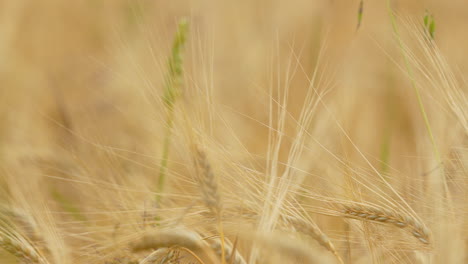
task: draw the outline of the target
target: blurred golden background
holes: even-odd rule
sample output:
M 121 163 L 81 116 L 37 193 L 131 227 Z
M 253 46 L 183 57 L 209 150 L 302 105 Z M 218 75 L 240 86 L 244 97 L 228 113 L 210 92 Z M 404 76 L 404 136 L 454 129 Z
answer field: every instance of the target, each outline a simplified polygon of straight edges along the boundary
M 251 116 L 266 116 L 265 109 L 257 108 L 258 89 L 267 89 L 271 73 L 281 64 L 283 73 L 292 55 L 301 64 L 301 71 L 292 78 L 290 95 L 291 111 L 298 113 L 301 105 L 293 102 L 302 99 L 308 87 L 308 76 L 314 71 L 320 49 L 324 50 L 322 59 L 325 76 L 334 80 L 334 92 L 344 95 L 333 99 L 345 109 L 361 113 L 354 129 L 372 130 L 370 137 L 378 137 L 382 131 L 375 127 L 386 104 L 393 104 L 402 111 L 411 111 L 413 99 L 399 100 L 400 96 L 407 98 L 407 93 L 388 95 L 389 85 L 400 91 L 410 90 L 408 81 L 396 76 L 401 74 L 392 60 L 401 61 L 392 33 L 386 1 L 365 1 L 362 26 L 356 31 L 359 1 L 142 1 L 50 1 L 1 1 L 0 29 L 2 65 L 1 69 L 2 145 L 33 146 L 36 151 L 47 150 L 63 124 L 85 134 L 101 133 L 109 144 L 145 150 L 133 145 L 146 144 L 146 137 L 155 137 L 141 130 L 142 124 L 148 123 L 149 113 L 142 108 L 141 89 L 152 89 L 154 94 L 161 93 L 166 60 L 178 19 L 185 17 L 189 20 L 191 28 L 185 67 L 188 73 L 187 87 L 206 81 L 218 101 Z M 437 23 L 436 42 L 450 62 L 454 64 L 462 77 L 467 70 L 466 47 L 466 30 L 465 1 L 392 1 L 393 9 L 402 17 L 421 24 L 426 10 L 433 14 Z M 403 129 L 412 129 L 401 119 Z M 374 146 L 367 136 L 363 140 Z M 396 102 L 387 102 L 390 95 Z

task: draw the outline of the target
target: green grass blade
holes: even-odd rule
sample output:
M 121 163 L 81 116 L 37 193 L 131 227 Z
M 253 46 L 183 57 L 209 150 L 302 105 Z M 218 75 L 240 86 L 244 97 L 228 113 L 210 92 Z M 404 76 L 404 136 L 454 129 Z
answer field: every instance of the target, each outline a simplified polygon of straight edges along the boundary
M 361 0 L 359 5 L 358 12 L 358 18 L 357 16 L 358 21 L 356 30 L 358 30 L 360 27 L 362 22 L 363 14 L 363 0 Z
M 167 169 L 172 131 L 174 124 L 174 105 L 177 99 L 181 95 L 180 87 L 182 83 L 183 75 L 183 67 L 182 69 L 183 61 L 182 54 L 185 44 L 188 32 L 188 22 L 184 19 L 179 22 L 177 32 L 173 42 L 171 55 L 168 61 L 168 71 L 165 80 L 165 90 L 163 96 L 163 101 L 167 111 L 166 126 L 164 138 L 162 156 L 160 166 L 157 190 L 157 195 L 156 200 L 159 201 L 161 197 L 161 194 L 164 190 L 167 174 Z

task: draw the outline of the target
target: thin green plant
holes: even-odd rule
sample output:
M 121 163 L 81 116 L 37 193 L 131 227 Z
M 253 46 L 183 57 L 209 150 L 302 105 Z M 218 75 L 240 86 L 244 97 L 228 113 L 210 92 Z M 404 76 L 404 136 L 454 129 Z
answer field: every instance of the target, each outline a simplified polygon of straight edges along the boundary
M 183 76 L 183 59 L 182 54 L 188 34 L 188 25 L 187 20 L 183 19 L 179 21 L 177 32 L 173 42 L 171 53 L 168 62 L 168 71 L 165 79 L 163 101 L 167 112 L 166 123 L 163 146 L 161 162 L 160 163 L 159 175 L 157 187 L 157 195 L 156 199 L 158 203 L 161 199 L 161 195 L 164 190 L 167 174 L 168 160 L 173 127 L 174 125 L 174 106 L 177 99 L 180 95 Z
M 358 20 L 357 24 L 356 31 L 360 28 L 362 22 L 364 6 L 364 2 L 365 1 L 361 0 L 359 6 L 358 11 L 357 22 Z
M 426 12 L 423 20 L 424 22 L 424 26 L 425 30 L 431 39 L 434 40 L 435 34 L 435 23 L 434 16 L 431 14 L 426 10 Z
M 405 54 L 403 43 L 400 36 L 397 25 L 395 15 L 391 7 L 390 0 L 388 0 L 387 3 L 388 10 L 393 30 L 398 42 L 399 47 L 403 56 L 406 68 L 407 73 L 410 79 L 411 85 L 416 95 L 418 103 L 419 108 L 424 121 L 425 126 L 429 136 L 433 150 L 434 156 L 437 163 L 441 165 L 442 171 L 442 179 L 444 191 L 447 198 L 449 198 L 450 195 L 446 179 L 444 177 L 445 174 L 444 171 L 442 159 L 429 121 L 428 115 L 425 109 L 421 94 L 416 84 L 412 68 L 411 67 L 409 59 L 406 53 Z M 435 27 L 433 23 L 433 31 Z

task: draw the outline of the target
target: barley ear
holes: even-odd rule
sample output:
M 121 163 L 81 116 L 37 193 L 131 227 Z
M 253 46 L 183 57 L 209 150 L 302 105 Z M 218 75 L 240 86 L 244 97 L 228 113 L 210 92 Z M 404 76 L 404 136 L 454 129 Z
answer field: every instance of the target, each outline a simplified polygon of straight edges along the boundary
M 24 261 L 28 263 L 44 263 L 38 252 L 35 248 L 30 242 L 25 239 L 20 239 L 19 237 L 12 235 L 0 234 L 0 247 L 6 251 L 13 255 L 19 259 Z
M 194 149 L 194 157 L 197 173 L 198 179 L 202 193 L 203 199 L 205 204 L 208 208 L 215 216 L 217 221 L 218 227 L 218 231 L 220 236 L 221 244 L 221 262 L 224 263 L 226 262 L 225 253 L 224 234 L 222 222 L 222 207 L 217 180 L 210 164 L 207 157 L 205 152 L 199 147 L 195 146 Z
M 425 226 L 412 216 L 408 215 L 384 208 L 359 204 L 353 204 L 344 206 L 343 213 L 345 217 L 356 219 L 363 221 L 367 221 L 380 223 L 385 224 L 390 224 L 394 226 L 408 231 L 421 242 L 424 244 L 430 244 L 430 232 Z

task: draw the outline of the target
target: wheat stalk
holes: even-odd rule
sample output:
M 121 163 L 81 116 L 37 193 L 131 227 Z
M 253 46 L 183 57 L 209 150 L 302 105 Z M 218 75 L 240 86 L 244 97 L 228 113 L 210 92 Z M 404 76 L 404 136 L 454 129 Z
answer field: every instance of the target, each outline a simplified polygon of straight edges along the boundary
M 174 249 L 175 248 L 160 248 L 150 254 L 143 259 L 137 264 L 146 264 L 155 263 L 159 264 L 174 263 L 178 263 L 178 262 L 181 257 L 180 258 L 180 253 L 179 251 Z
M 28 243 L 23 242 L 16 239 L 11 239 L 7 237 L 0 237 L 0 247 L 18 258 L 26 261 L 32 263 L 42 263 L 41 258 L 38 253 L 34 248 L 33 246 Z
M 344 263 L 342 259 L 335 248 L 333 244 L 328 237 L 319 227 L 312 223 L 304 220 L 295 218 L 290 220 L 296 231 L 302 233 L 311 237 L 315 240 L 322 246 L 331 252 L 338 259 L 339 263 L 343 264 Z
M 220 216 L 222 207 L 221 202 L 218 185 L 214 174 L 210 164 L 204 151 L 200 150 L 199 148 L 195 148 L 195 162 L 198 172 L 199 181 L 202 192 L 203 198 L 205 204 L 210 210 L 214 214 L 218 217 Z
M 220 235 L 221 245 L 221 259 L 222 263 L 225 263 L 225 252 L 224 233 L 222 223 L 222 207 L 217 180 L 216 179 L 211 166 L 204 151 L 196 146 L 194 147 L 195 153 L 195 162 L 198 173 L 198 176 L 201 189 L 205 204 L 216 217 L 218 224 L 218 230 Z
M 274 252 L 278 253 L 282 256 L 289 258 L 294 258 L 301 259 L 301 263 L 329 263 L 328 261 L 324 261 L 325 259 L 323 255 L 303 243 L 303 242 L 280 233 L 276 233 L 272 232 L 268 234 L 260 233 L 253 232 L 249 232 L 239 233 L 245 240 L 249 240 L 254 241 L 260 244 L 265 250 L 269 250 L 270 254 Z
M 345 217 L 357 219 L 359 220 L 370 221 L 388 224 L 392 224 L 396 227 L 409 230 L 413 236 L 417 238 L 421 242 L 425 244 L 430 244 L 430 233 L 428 229 L 421 223 L 413 217 L 408 215 L 395 212 L 395 211 L 377 207 L 359 204 L 355 204 L 353 205 L 346 205 L 342 211 Z
M 131 244 L 130 246 L 133 252 L 137 252 L 147 250 L 153 250 L 161 248 L 169 248 L 175 246 L 183 247 L 188 248 L 195 251 L 203 249 L 203 245 L 201 237 L 196 233 L 192 231 L 184 230 L 160 230 L 162 231 L 151 232 L 147 233 L 137 242 Z
M 179 23 L 177 32 L 173 44 L 171 55 L 168 61 L 168 72 L 165 81 L 165 89 L 163 99 L 167 112 L 167 121 L 164 139 L 162 156 L 160 166 L 159 176 L 157 189 L 158 193 L 156 200 L 159 201 L 164 190 L 166 178 L 169 154 L 170 144 L 174 122 L 174 105 L 181 92 L 180 88 L 183 76 L 182 59 L 182 53 L 186 40 L 188 32 L 188 22 L 183 18 Z
M 240 253 L 227 243 L 225 243 L 224 248 L 225 259 L 228 264 L 230 259 L 232 259 L 231 263 L 236 264 L 246 264 L 246 262 Z M 222 255 L 222 248 L 221 241 L 217 239 L 218 240 L 213 240 L 213 241 L 210 245 L 217 255 L 221 257 Z
M 4 205 L 0 205 L 0 247 L 18 258 L 30 263 L 44 263 L 43 259 L 37 250 L 32 244 L 32 242 L 23 235 L 17 231 L 17 228 L 21 226 L 31 237 L 34 233 L 34 226 L 29 220 L 26 215 L 21 214 L 18 210 L 11 209 Z

